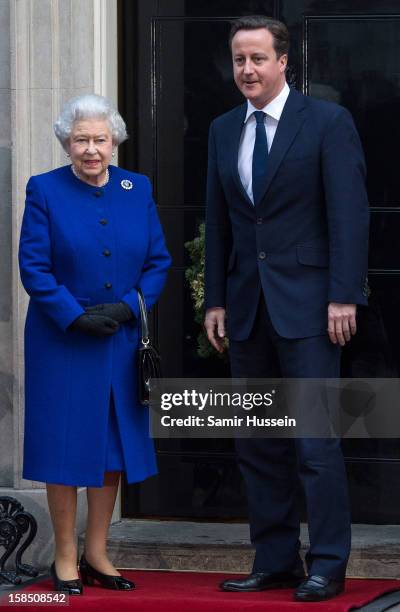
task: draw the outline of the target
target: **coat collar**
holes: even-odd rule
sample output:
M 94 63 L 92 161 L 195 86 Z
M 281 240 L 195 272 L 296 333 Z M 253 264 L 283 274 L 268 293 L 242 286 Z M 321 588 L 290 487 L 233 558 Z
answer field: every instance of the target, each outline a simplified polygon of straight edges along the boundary
M 295 90 L 292 89 L 289 95 L 283 110 L 274 138 L 268 158 L 268 162 L 266 179 L 264 187 L 264 194 L 261 198 L 259 204 L 263 204 L 262 203 L 274 177 L 288 150 L 305 120 L 305 113 L 303 112 L 305 107 L 304 96 Z

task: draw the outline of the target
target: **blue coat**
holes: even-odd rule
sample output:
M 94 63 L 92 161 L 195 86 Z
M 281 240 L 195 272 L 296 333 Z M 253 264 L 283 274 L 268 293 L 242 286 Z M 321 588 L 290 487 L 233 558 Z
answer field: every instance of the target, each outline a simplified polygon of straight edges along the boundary
M 156 472 L 153 442 L 149 437 L 148 412 L 137 400 L 136 355 L 138 344 L 138 327 L 136 322 L 125 324 L 111 337 L 99 338 L 67 330 L 68 326 L 83 313 L 85 306 L 124 300 L 135 314 L 139 313 L 136 287 L 141 286 L 148 307 L 153 306 L 163 287 L 170 262 L 148 178 L 110 165 L 110 182 L 103 188 L 92 187 L 72 175 L 70 165 L 30 178 L 27 187 L 26 204 L 21 233 L 19 257 L 22 282 L 30 297 L 25 329 L 25 431 L 23 476 L 27 479 L 68 485 L 99 486 L 103 484 L 111 388 L 114 395 L 128 482 L 140 481 Z M 133 183 L 133 189 L 123 189 L 121 182 L 125 179 Z
M 326 334 L 328 302 L 367 304 L 367 285 L 369 216 L 365 182 L 365 162 L 359 138 L 350 114 L 346 109 L 336 104 L 304 96 L 292 88 L 285 104 L 268 158 L 264 195 L 255 207 L 249 199 L 241 183 L 238 171 L 238 152 L 247 104 L 242 105 L 219 117 L 212 123 L 210 131 L 206 226 L 206 308 L 219 306 L 227 309 L 228 336 L 233 340 L 245 340 L 251 332 L 262 290 L 275 331 L 281 336 L 293 339 Z

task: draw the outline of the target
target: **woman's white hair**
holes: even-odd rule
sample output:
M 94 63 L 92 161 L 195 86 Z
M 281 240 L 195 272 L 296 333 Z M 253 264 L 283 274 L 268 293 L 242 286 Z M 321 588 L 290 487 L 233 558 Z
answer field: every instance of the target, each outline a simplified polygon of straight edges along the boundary
M 70 136 L 75 122 L 80 120 L 95 119 L 104 119 L 108 121 L 112 135 L 113 143 L 119 145 L 128 138 L 125 123 L 118 111 L 112 105 L 108 99 L 102 96 L 94 94 L 85 94 L 71 99 L 65 103 L 60 115 L 54 124 L 54 131 L 61 144 L 65 148 L 66 143 Z

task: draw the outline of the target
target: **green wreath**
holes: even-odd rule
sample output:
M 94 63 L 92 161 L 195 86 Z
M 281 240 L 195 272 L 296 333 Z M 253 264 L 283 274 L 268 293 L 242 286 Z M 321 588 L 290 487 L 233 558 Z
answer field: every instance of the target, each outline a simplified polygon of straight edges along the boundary
M 192 264 L 186 269 L 185 276 L 189 284 L 194 310 L 194 315 L 195 321 L 201 328 L 197 336 L 197 354 L 202 358 L 206 358 L 218 356 L 219 358 L 226 359 L 226 352 L 221 354 L 216 351 L 209 342 L 203 325 L 204 317 L 204 280 L 205 258 L 205 224 L 204 222 L 199 225 L 199 234 L 191 241 L 185 242 L 185 247 L 188 251 Z

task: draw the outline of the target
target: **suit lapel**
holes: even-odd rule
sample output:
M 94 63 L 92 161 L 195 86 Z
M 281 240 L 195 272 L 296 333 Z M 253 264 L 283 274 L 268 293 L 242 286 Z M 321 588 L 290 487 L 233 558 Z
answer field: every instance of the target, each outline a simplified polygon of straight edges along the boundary
M 295 138 L 305 119 L 305 115 L 303 111 L 305 107 L 304 100 L 304 96 L 295 90 L 291 89 L 278 124 L 268 158 L 268 163 L 263 195 L 257 205 L 258 206 L 262 203 L 273 179 L 287 151 Z
M 233 119 L 231 133 L 232 140 L 229 149 L 231 153 L 231 160 L 230 162 L 233 178 L 237 188 L 242 196 L 252 208 L 253 204 L 246 191 L 241 181 L 238 170 L 238 160 L 239 146 L 247 110 L 247 103 L 246 103 L 237 108 L 237 114 Z

